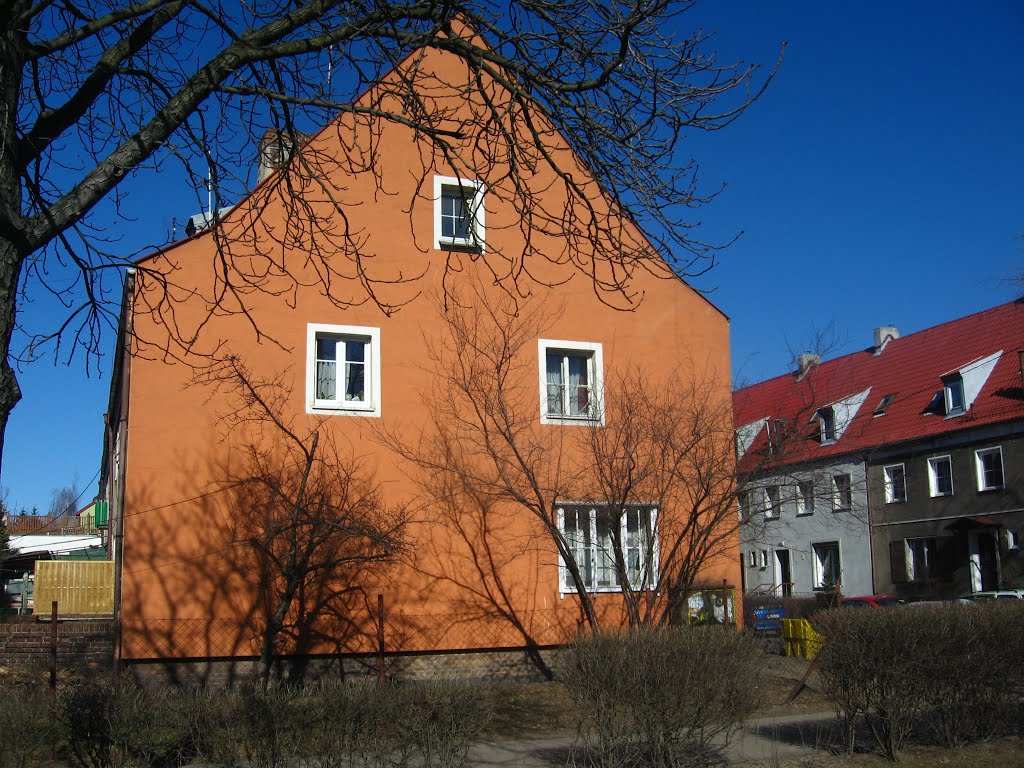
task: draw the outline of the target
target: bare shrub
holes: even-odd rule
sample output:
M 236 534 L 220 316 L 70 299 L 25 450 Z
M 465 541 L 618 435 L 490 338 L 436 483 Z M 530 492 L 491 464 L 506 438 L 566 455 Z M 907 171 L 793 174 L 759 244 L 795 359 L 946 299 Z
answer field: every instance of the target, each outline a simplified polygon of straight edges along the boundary
M 1019 715 L 1023 676 L 1018 664 L 1024 642 L 1018 630 L 1024 617 L 1024 605 L 1004 604 L 959 606 L 953 605 L 880 610 L 836 611 L 822 618 L 819 629 L 827 637 L 819 656 L 819 672 L 825 692 L 843 723 L 844 743 L 848 752 L 853 753 L 856 723 L 863 718 L 881 753 L 893 761 L 916 728 L 944 746 L 952 747 L 1011 730 Z
M 9 768 L 25 768 L 33 764 L 33 757 L 52 742 L 52 728 L 49 697 L 38 687 L 18 687 L 0 689 L 0 764 Z
M 1021 689 L 1020 655 L 1022 643 L 1019 628 L 1024 620 L 1024 608 L 1014 602 L 916 609 L 921 615 L 920 629 L 931 652 L 921 660 L 922 673 L 920 682 L 925 700 L 926 715 L 921 722 L 923 727 L 941 746 L 954 747 L 1010 731 L 1016 725 Z
M 58 715 L 62 733 L 66 741 L 72 763 L 83 768 L 110 768 L 116 764 L 114 724 L 116 720 L 116 698 L 112 687 L 90 683 L 74 684 L 62 692 L 58 705 Z
M 673 766 L 704 764 L 715 759 L 710 750 L 712 739 L 720 735 L 728 738 L 759 704 L 760 659 L 755 645 L 742 636 L 710 629 L 692 628 L 634 630 L 622 633 L 604 633 L 579 641 L 570 648 L 565 671 L 566 682 L 580 718 L 577 758 L 602 768 L 636 765 Z
M 488 725 L 492 715 L 488 700 L 479 686 L 453 681 L 436 681 L 409 687 L 403 691 L 408 719 L 409 736 L 423 768 L 454 768 L 465 765 L 469 749 Z
M 119 752 L 134 765 L 150 768 L 178 768 L 187 764 L 199 754 L 206 730 L 204 714 L 207 709 L 204 705 L 208 694 L 169 689 L 144 690 L 133 686 L 124 686 L 118 694 L 117 707 L 118 717 L 114 729 L 116 746 Z
M 878 747 L 886 759 L 895 760 L 915 725 L 925 702 L 921 681 L 924 670 L 922 661 L 930 651 L 925 633 L 921 631 L 921 620 L 910 611 L 862 609 L 833 611 L 820 621 L 820 630 L 825 637 L 819 669 L 826 693 L 845 725 L 844 736 L 848 752 L 852 752 L 854 723 L 862 715 Z

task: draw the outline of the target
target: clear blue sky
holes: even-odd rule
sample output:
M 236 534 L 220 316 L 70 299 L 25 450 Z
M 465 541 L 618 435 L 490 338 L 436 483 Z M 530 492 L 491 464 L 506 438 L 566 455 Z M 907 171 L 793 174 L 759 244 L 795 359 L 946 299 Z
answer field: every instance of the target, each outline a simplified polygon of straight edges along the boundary
M 688 138 L 708 190 L 727 182 L 721 196 L 697 214 L 705 223 L 705 237 L 723 240 L 740 231 L 744 234 L 709 275 L 695 281 L 731 319 L 734 377 L 747 383 L 783 372 L 789 363 L 788 349 L 800 350 L 815 332 L 831 327 L 843 353 L 869 345 L 874 326 L 894 324 L 905 334 L 1015 298 L 1015 289 L 1004 281 L 1024 268 L 1024 5 L 1020 0 L 993 0 L 977 2 L 768 2 L 764 0 L 707 0 L 679 22 L 718 30 L 714 43 L 723 61 L 739 57 L 771 66 L 783 39 L 789 43 L 777 80 L 757 104 L 725 131 Z M 31 365 L 20 374 L 24 396 L 8 426 L 2 482 L 12 506 L 47 509 L 52 491 L 76 480 L 85 501 L 95 493 L 110 365 L 107 355 L 101 377 L 86 377 L 82 366 L 56 367 L 46 361 Z M 133 187 L 137 221 L 125 226 L 125 253 L 144 242 L 163 242 L 172 225 L 198 210 L 195 192 L 144 178 Z

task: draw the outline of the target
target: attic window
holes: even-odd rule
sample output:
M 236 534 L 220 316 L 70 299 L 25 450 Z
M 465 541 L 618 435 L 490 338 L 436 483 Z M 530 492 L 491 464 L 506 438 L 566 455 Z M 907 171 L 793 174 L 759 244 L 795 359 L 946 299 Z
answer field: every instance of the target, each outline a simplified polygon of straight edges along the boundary
M 829 406 L 824 408 L 819 409 L 818 414 L 820 425 L 820 440 L 822 444 L 830 444 L 835 442 L 836 438 L 836 422 L 835 413 L 833 407 Z
M 874 411 L 874 416 L 880 416 L 885 414 L 888 408 L 892 403 L 896 396 L 893 392 L 884 396 L 877 405 Z
M 990 355 L 972 361 L 940 376 L 943 387 L 939 403 L 947 418 L 961 416 L 971 409 L 997 364 L 1002 354 L 1002 349 Z
M 944 380 L 944 393 L 945 411 L 948 416 L 962 415 L 965 411 L 965 406 L 964 385 L 962 376 L 958 375 Z

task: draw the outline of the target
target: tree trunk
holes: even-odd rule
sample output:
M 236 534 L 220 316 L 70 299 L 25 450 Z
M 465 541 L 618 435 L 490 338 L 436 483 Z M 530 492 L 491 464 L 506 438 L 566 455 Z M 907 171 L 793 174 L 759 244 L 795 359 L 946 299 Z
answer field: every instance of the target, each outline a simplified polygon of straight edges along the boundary
M 3 447 L 8 419 L 13 409 L 22 396 L 15 373 L 10 363 L 11 341 L 15 323 L 18 284 L 23 262 L 29 251 L 22 214 L 22 191 L 18 157 L 17 117 L 19 110 L 19 92 L 27 47 L 26 31 L 12 28 L 11 21 L 28 9 L 28 0 L 15 0 L 5 4 L 4 18 L 0 20 L 0 102 L 6 108 L 0 112 L 0 470 L 3 465 Z

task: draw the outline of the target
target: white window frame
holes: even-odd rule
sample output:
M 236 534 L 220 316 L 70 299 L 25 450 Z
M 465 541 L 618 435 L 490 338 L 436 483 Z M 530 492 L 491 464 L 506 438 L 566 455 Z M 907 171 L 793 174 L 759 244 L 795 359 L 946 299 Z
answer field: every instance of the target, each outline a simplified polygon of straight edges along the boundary
M 756 550 L 750 550 L 748 553 L 748 562 L 749 568 L 753 569 L 757 568 L 757 563 L 758 563 Z
M 850 511 L 853 507 L 853 500 L 852 477 L 849 473 L 832 474 L 831 480 L 833 495 L 833 511 Z M 841 494 L 838 481 L 839 477 L 846 477 L 848 485 L 846 492 L 849 496 L 848 500 L 850 502 L 844 506 L 841 502 Z
M 820 432 L 820 443 L 823 445 L 830 445 L 835 443 L 837 439 L 837 426 L 835 410 L 832 406 L 827 406 L 819 410 Z
M 1006 483 L 1005 472 L 1005 465 L 1001 445 L 988 448 L 975 450 L 975 463 L 977 482 L 977 487 L 979 492 L 999 490 L 1003 489 Z M 1000 473 L 1002 477 L 1002 482 L 997 485 L 989 485 L 985 478 L 983 455 L 997 455 L 999 458 Z
M 952 457 L 949 455 L 931 457 L 928 459 L 929 491 L 932 498 L 949 496 L 953 496 L 955 492 L 953 476 L 953 468 Z M 938 482 L 939 474 L 936 469 L 939 462 L 945 462 L 949 468 L 949 475 L 950 487 L 948 493 L 941 492 L 938 487 Z
M 908 500 L 908 495 L 906 469 L 904 463 L 889 465 L 883 467 L 885 495 L 885 504 L 891 504 L 906 503 Z M 897 473 L 900 473 L 902 484 L 902 495 L 898 495 L 897 479 Z
M 947 416 L 956 416 L 963 415 L 967 409 L 967 405 L 965 387 L 962 375 L 957 374 L 947 378 L 943 383 L 944 387 L 943 395 L 945 408 L 945 412 Z M 958 391 L 959 395 L 959 405 L 954 405 L 953 400 L 953 395 L 954 391 Z
M 573 502 L 559 505 L 557 509 L 557 524 L 559 532 L 568 547 L 569 542 L 565 537 L 565 517 L 567 512 L 586 515 L 589 531 L 589 545 L 584 542 L 584 548 L 589 549 L 590 565 L 590 577 L 587 592 L 621 592 L 622 586 L 616 583 L 600 584 L 598 572 L 602 553 L 599 544 L 597 525 L 597 508 L 607 505 L 597 503 Z M 628 549 L 628 516 L 632 513 L 642 514 L 646 511 L 649 516 L 648 522 L 653 538 L 649 548 L 651 562 L 639 562 L 639 572 L 646 577 L 641 584 L 630 584 L 633 590 L 647 591 L 657 589 L 660 576 L 660 539 L 658 529 L 658 507 L 652 503 L 627 505 L 620 521 L 620 540 Z M 561 594 L 576 594 L 577 590 L 561 552 L 559 552 L 559 590 Z M 581 570 L 584 581 L 588 578 L 586 563 L 576 562 L 577 567 Z M 645 553 L 638 547 L 638 557 L 642 557 Z M 613 572 L 613 577 L 616 581 L 619 575 Z M 628 552 L 623 555 L 628 557 Z
M 483 253 L 485 249 L 485 214 L 484 193 L 485 187 L 483 181 L 435 175 L 433 188 L 434 214 L 434 249 L 456 249 Z M 470 238 L 447 237 L 443 236 L 442 219 L 442 200 L 446 191 L 456 190 L 469 191 L 472 195 L 463 195 L 469 200 L 472 217 Z
M 799 516 L 813 515 L 815 510 L 814 480 L 807 480 L 805 481 L 799 481 L 797 485 L 797 508 L 796 515 Z M 809 488 L 810 493 L 808 494 L 804 491 Z
M 837 583 L 841 585 L 842 581 L 842 564 L 843 560 L 841 550 L 841 542 L 837 540 L 833 541 L 829 541 L 813 542 L 811 546 L 813 573 L 813 584 L 815 589 L 821 589 L 827 586 L 834 588 L 835 584 L 826 584 L 824 576 L 824 568 L 820 559 L 818 549 L 820 547 L 834 547 L 837 559 Z
M 381 336 L 379 327 L 372 327 L 307 323 L 306 394 L 305 402 L 307 414 L 329 415 L 334 414 L 380 417 L 382 412 L 381 393 Z M 362 401 L 324 400 L 316 399 L 316 342 L 319 337 L 328 337 L 366 341 L 367 347 L 364 375 L 364 391 L 368 398 Z
M 760 549 L 760 570 L 767 570 L 769 566 L 769 550 L 765 549 Z
M 538 359 L 540 406 L 540 419 L 542 424 L 563 425 L 604 425 L 604 406 L 603 348 L 602 343 L 561 340 L 538 339 Z M 548 415 L 547 357 L 549 353 L 561 353 L 567 356 L 583 356 L 589 359 L 590 389 L 589 414 L 576 416 L 561 414 Z

